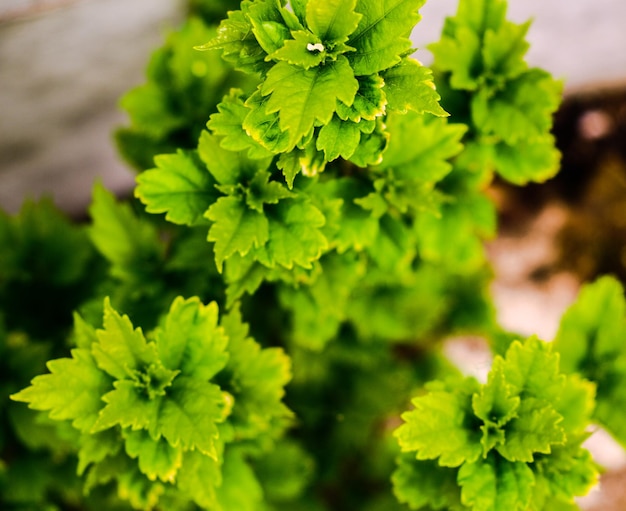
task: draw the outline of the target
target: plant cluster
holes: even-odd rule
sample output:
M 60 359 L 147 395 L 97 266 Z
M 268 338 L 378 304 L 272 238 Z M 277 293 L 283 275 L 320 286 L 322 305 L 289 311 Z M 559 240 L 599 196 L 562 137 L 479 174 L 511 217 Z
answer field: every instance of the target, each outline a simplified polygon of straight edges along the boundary
M 0 215 L 0 428 L 0 504 L 10 509 L 285 511 L 441 509 L 483 511 L 577 509 L 574 499 L 596 482 L 598 468 L 582 445 L 589 423 L 600 423 L 626 445 L 626 427 L 616 410 L 626 399 L 626 360 L 620 340 L 626 327 L 623 288 L 609 276 L 587 287 L 563 321 L 554 345 L 506 332 L 497 324 L 488 288 L 491 276 L 482 243 L 496 231 L 496 212 L 486 189 L 496 177 L 519 185 L 548 179 L 558 171 L 559 157 L 550 131 L 562 84 L 525 62 L 527 24 L 507 21 L 505 0 L 460 0 L 457 15 L 446 20 L 441 39 L 430 47 L 435 58 L 431 70 L 414 58 L 410 36 L 425 0 L 244 0 L 240 3 L 193 0 L 188 21 L 151 58 L 145 83 L 121 99 L 132 123 L 115 134 L 120 152 L 138 171 L 134 199 L 120 200 L 96 185 L 87 225 L 69 222 L 47 202 L 26 204 L 17 216 Z M 464 377 L 442 354 L 442 340 L 458 334 L 482 335 L 497 353 L 486 383 Z

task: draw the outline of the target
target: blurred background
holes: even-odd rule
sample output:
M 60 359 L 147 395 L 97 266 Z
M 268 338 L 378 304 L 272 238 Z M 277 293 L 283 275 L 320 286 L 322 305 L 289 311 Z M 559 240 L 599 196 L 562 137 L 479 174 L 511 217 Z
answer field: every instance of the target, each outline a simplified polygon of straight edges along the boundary
M 561 173 L 548 183 L 517 189 L 498 182 L 490 190 L 500 210 L 500 234 L 488 246 L 496 277 L 492 287 L 501 321 L 507 328 L 551 340 L 562 312 L 574 299 L 581 283 L 610 272 L 626 281 L 626 49 L 626 0 L 509 0 L 509 17 L 516 22 L 534 19 L 528 37 L 532 45 L 527 58 L 531 65 L 543 67 L 565 82 L 565 100 L 555 119 L 554 132 L 563 155 Z M 126 90 L 142 82 L 150 53 L 162 43 L 168 28 L 176 26 L 184 15 L 184 0 L 0 0 L 0 208 L 15 213 L 25 198 L 51 194 L 57 205 L 72 215 L 80 216 L 90 201 L 92 185 L 97 179 L 119 194 L 128 193 L 134 182 L 133 171 L 118 157 L 112 138 L 113 130 L 127 122 L 117 103 Z M 591 437 L 591 447 L 609 471 L 596 491 L 581 501 L 586 510 L 626 510 L 626 455 L 600 431 Z M 423 18 L 413 35 L 418 58 L 428 65 L 431 59 L 425 45 L 438 39 L 445 16 L 455 13 L 457 0 L 430 0 L 421 11 Z M 482 345 L 464 343 L 455 354 L 469 366 L 484 367 Z

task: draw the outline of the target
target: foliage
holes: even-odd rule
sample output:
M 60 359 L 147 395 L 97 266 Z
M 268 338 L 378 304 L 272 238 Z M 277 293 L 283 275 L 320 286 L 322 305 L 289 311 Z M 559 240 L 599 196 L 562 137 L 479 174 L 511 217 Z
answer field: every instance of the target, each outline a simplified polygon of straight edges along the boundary
M 577 509 L 573 501 L 594 483 L 598 469 L 582 446 L 589 423 L 597 420 L 625 443 L 625 428 L 615 410 L 624 403 L 624 359 L 619 341 L 624 324 L 624 290 L 607 278 L 587 288 L 565 318 L 553 347 L 533 337 L 521 343 L 499 327 L 488 290 L 491 274 L 482 243 L 496 232 L 496 212 L 486 190 L 496 175 L 517 184 L 547 180 L 557 171 L 559 158 L 550 129 L 562 86 L 545 72 L 525 64 L 527 25 L 508 22 L 504 0 L 460 0 L 457 14 L 446 21 L 441 39 L 430 47 L 435 57 L 432 71 L 414 58 L 409 36 L 425 0 L 245 0 L 238 2 L 190 1 L 188 19 L 151 58 L 145 82 L 121 99 L 131 123 L 115 133 L 120 152 L 138 171 L 133 199 L 120 200 L 96 184 L 87 226 L 71 224 L 47 203 L 27 204 L 17 217 L 0 216 L 0 428 L 0 506 L 9 509 L 284 511 L 442 509 L 475 511 Z M 442 340 L 457 334 L 485 335 L 498 353 L 485 384 L 464 376 L 442 354 Z

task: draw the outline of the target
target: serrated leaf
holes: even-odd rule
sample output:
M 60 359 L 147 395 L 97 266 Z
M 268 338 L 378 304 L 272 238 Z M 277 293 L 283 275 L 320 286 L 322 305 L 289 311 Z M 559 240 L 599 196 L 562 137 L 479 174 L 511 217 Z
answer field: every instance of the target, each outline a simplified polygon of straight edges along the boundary
M 261 213 L 264 211 L 263 204 L 277 204 L 280 200 L 293 197 L 292 193 L 286 189 L 284 185 L 277 181 L 270 181 L 271 174 L 267 171 L 263 170 L 258 172 L 255 176 L 249 183 L 245 191 L 245 196 L 246 204 L 251 208 Z
M 358 83 L 346 58 L 340 55 L 337 60 L 312 69 L 304 69 L 281 61 L 269 71 L 261 89 L 263 96 L 270 96 L 266 108 L 267 114 L 278 113 L 280 129 L 289 133 L 289 149 L 293 149 L 296 144 L 313 129 L 316 122 L 324 124 L 330 122 L 338 100 L 348 105 L 352 104 L 358 87 Z
M 257 511 L 263 503 L 263 491 L 249 463 L 245 458 L 243 452 L 237 449 L 232 449 L 225 452 L 224 463 L 222 468 L 223 476 L 222 484 L 216 490 L 217 499 L 222 509 L 227 510 L 250 511 Z
M 120 380 L 131 377 L 134 372 L 157 360 L 156 350 L 153 343 L 147 343 L 145 338 L 140 328 L 134 329 L 129 317 L 120 315 L 111 305 L 109 299 L 105 299 L 104 306 L 104 329 L 96 332 L 98 343 L 92 346 L 92 353 L 98 367 L 113 377 Z
M 216 424 L 223 421 L 224 396 L 218 386 L 207 382 L 185 377 L 181 375 L 175 380 L 161 404 L 158 421 L 157 432 L 162 434 L 172 447 L 188 450 L 195 449 L 210 457 L 217 459 L 218 455 L 219 432 Z
M 254 34 L 252 24 L 242 11 L 228 11 L 228 18 L 221 21 L 215 37 L 206 43 L 195 48 L 199 50 L 209 50 L 222 49 L 224 59 L 234 65 L 236 69 L 249 73 L 264 72 L 269 66 L 264 60 L 267 54 L 259 44 Z
M 350 35 L 357 27 L 362 16 L 354 11 L 358 0 L 328 0 L 322 3 L 309 1 L 306 6 L 306 21 L 309 29 L 318 36 L 324 44 L 332 45 L 346 41 Z
M 293 39 L 288 39 L 284 41 L 284 45 L 267 57 L 269 59 L 287 62 L 287 63 L 307 69 L 320 65 L 326 58 L 326 51 L 318 49 L 324 47 L 319 38 L 310 32 L 305 30 L 291 32 Z
M 317 150 L 324 151 L 325 159 L 330 162 L 340 157 L 347 160 L 353 155 L 359 143 L 361 137 L 361 133 L 358 124 L 354 122 L 346 121 L 341 120 L 337 115 L 334 115 L 329 123 L 324 125 L 319 132 L 316 144 Z
M 551 134 L 531 141 L 521 141 L 512 146 L 503 142 L 496 145 L 493 157 L 495 168 L 498 174 L 506 180 L 517 185 L 521 185 L 531 182 L 543 182 L 552 177 L 559 171 L 561 155 L 555 147 L 555 139 Z
M 284 23 L 280 10 L 280 3 L 271 1 L 258 1 L 245 4 L 245 12 L 253 28 L 253 32 L 257 41 L 266 53 L 270 54 L 280 48 L 284 40 L 289 37 L 289 29 Z
M 441 40 L 427 47 L 435 57 L 433 68 L 439 71 L 450 73 L 450 84 L 453 89 L 467 90 L 472 91 L 478 89 L 481 82 L 480 54 L 481 42 L 479 35 L 467 27 L 449 23 L 448 26 L 455 26 L 453 35 L 446 35 L 445 30 Z
M 246 293 L 252 295 L 259 287 L 266 278 L 269 272 L 269 269 L 256 261 L 250 255 L 243 257 L 234 254 L 229 259 L 225 268 L 225 278 L 227 285 L 226 295 L 227 299 L 226 305 L 228 309 L 240 298 Z
M 357 77 L 359 88 L 355 97 L 352 105 L 348 106 L 340 102 L 337 105 L 337 115 L 343 120 L 350 120 L 356 123 L 366 120 L 372 121 L 386 113 L 387 97 L 384 89 L 385 83 L 381 76 L 374 74 Z M 360 126 L 367 124 L 363 123 Z M 365 132 L 367 131 L 360 128 Z
M 403 454 L 399 459 L 397 468 L 392 475 L 393 492 L 401 503 L 406 503 L 412 509 L 421 509 L 428 505 L 426 509 L 456 511 L 464 509 L 460 501 L 460 488 L 457 482 L 457 470 L 439 465 L 434 461 L 427 460 L 417 461 L 409 454 Z
M 292 200 L 286 200 L 265 208 L 269 224 L 267 242 L 262 248 L 256 249 L 255 255 L 259 261 L 269 267 L 273 267 L 277 264 L 289 269 L 296 265 L 306 268 L 310 268 L 312 263 L 319 258 L 328 246 L 327 240 L 319 229 L 325 224 L 325 219 L 321 212 L 313 205 L 302 201 Z
M 385 71 L 382 75 L 385 85 L 385 92 L 389 108 L 403 113 L 410 110 L 420 113 L 427 112 L 440 117 L 448 115 L 439 104 L 440 97 L 436 90 L 432 75 L 432 70 L 420 64 L 417 60 L 410 58 L 404 58 L 399 64 Z
M 458 475 L 458 482 L 461 487 L 461 499 L 462 503 L 474 510 L 487 511 L 519 511 L 526 510 L 532 496 L 532 490 L 535 480 L 532 470 L 525 463 L 515 463 L 503 462 L 496 456 L 491 456 L 485 460 L 479 460 L 473 463 L 466 463 L 460 469 Z
M 278 113 L 267 113 L 266 109 L 269 98 L 262 96 L 261 92 L 258 90 L 247 99 L 245 105 L 250 110 L 244 120 L 243 127 L 248 135 L 264 148 L 272 153 L 284 153 L 289 150 L 290 144 L 290 135 L 281 129 L 279 121 L 279 117 Z
M 164 482 L 174 482 L 178 469 L 181 467 L 183 458 L 183 450 L 171 447 L 164 439 L 156 440 L 149 436 L 147 432 L 143 431 L 124 431 L 126 453 L 132 458 L 137 458 L 139 468 L 151 481 L 155 481 L 157 478 Z
M 173 223 L 191 226 L 207 223 L 203 215 L 208 208 L 217 200 L 219 193 L 215 188 L 216 182 L 194 152 L 187 152 L 180 150 L 175 154 L 159 155 L 155 157 L 156 168 L 142 172 L 136 178 L 138 185 L 135 189 L 135 196 L 141 200 L 146 206 L 146 210 L 150 213 L 166 213 L 166 219 Z
M 242 91 L 238 89 L 233 89 L 217 106 L 218 112 L 211 115 L 206 126 L 216 135 L 220 137 L 220 144 L 223 148 L 233 152 L 243 151 L 248 150 L 248 156 L 253 159 L 263 159 L 271 156 L 270 151 L 264 147 L 249 135 L 243 128 L 244 122 L 251 110 L 246 107 L 242 98 Z
M 363 16 L 356 29 L 349 38 L 347 44 L 357 50 L 348 55 L 356 76 L 373 74 L 393 66 L 400 62 L 402 56 L 411 49 L 410 32 L 421 18 L 417 11 L 424 4 L 425 0 L 382 0 L 378 2 L 370 2 L 358 0 L 355 11 Z
M 505 427 L 506 439 L 505 443 L 496 447 L 497 451 L 509 461 L 515 461 L 532 462 L 537 453 L 549 454 L 553 445 L 564 443 L 567 437 L 561 425 L 562 417 L 553 406 L 539 400 L 531 398 L 527 398 L 522 400 L 517 413 L 517 417 L 511 420 Z
M 269 222 L 265 215 L 249 208 L 239 199 L 232 197 L 221 197 L 206 213 L 207 217 L 214 223 L 209 232 L 208 240 L 215 242 L 215 261 L 220 272 L 224 261 L 236 252 L 244 256 L 253 248 L 259 248 L 264 246 L 270 237 L 269 230 Z
M 440 465 L 454 467 L 471 463 L 478 459 L 482 452 L 476 433 L 467 428 L 467 403 L 463 402 L 465 396 L 441 391 L 436 391 L 412 400 L 415 410 L 403 414 L 402 419 L 406 422 L 395 433 L 403 452 L 416 451 L 417 460 L 436 459 Z
M 199 506 L 205 509 L 210 509 L 215 507 L 217 503 L 217 497 L 215 488 L 222 484 L 222 478 L 221 463 L 216 460 L 197 451 L 186 451 L 183 456 L 183 461 L 182 466 L 179 470 L 176 479 L 177 489 Z
M 218 327 L 218 310 L 217 305 L 214 301 L 205 307 L 197 297 L 186 300 L 179 296 L 173 302 L 162 328 L 157 331 L 155 335 L 156 343 L 160 359 L 167 368 L 180 371 L 182 375 L 200 380 L 208 381 L 224 367 L 228 359 L 226 348 L 228 340 L 222 329 Z
M 114 430 L 107 430 L 99 433 L 83 433 L 79 440 L 78 461 L 77 474 L 82 476 L 87 468 L 92 464 L 96 465 L 102 461 L 109 457 L 115 457 L 120 451 L 122 446 L 119 440 L 119 432 Z
M 156 433 L 155 427 L 158 423 L 159 409 L 162 402 L 162 398 L 150 399 L 141 390 L 133 380 L 121 380 L 114 383 L 114 389 L 106 394 L 101 399 L 107 404 L 100 412 L 97 420 L 91 429 L 90 433 L 98 433 L 118 425 L 123 428 L 142 429 L 150 429 L 151 433 Z
M 529 44 L 525 38 L 531 23 L 527 22 L 519 25 L 508 22 L 504 22 L 499 26 L 497 30 L 486 30 L 484 38 L 483 56 L 485 67 L 493 74 L 501 77 L 514 78 L 522 73 L 527 69 L 527 65 L 524 60 L 524 56 L 529 48 Z
M 99 411 L 104 406 L 100 398 L 111 386 L 111 380 L 99 370 L 92 355 L 86 349 L 73 349 L 71 358 L 66 358 L 49 361 L 47 366 L 51 373 L 34 377 L 30 386 L 11 396 L 11 399 L 28 403 L 30 408 L 37 410 L 48 411 L 51 418 L 57 420 L 71 420 L 74 427 L 82 431 L 89 431 L 97 419 Z
M 198 147 L 198 152 L 200 157 L 206 165 L 212 175 L 220 185 L 236 185 L 250 181 L 258 171 L 267 169 L 271 162 L 271 156 L 261 159 L 250 159 L 242 152 L 236 152 L 228 150 L 221 146 L 219 138 L 211 134 L 207 131 L 203 131 L 201 135 Z
M 163 247 L 159 240 L 156 228 L 151 224 L 138 219 L 134 214 L 128 204 L 117 203 L 113 195 L 100 185 L 95 185 L 93 192 L 93 201 L 89 209 L 93 222 L 88 231 L 90 238 L 99 251 L 112 265 L 111 273 L 115 276 L 124 279 L 132 279 L 137 277 L 136 266 L 144 266 L 160 261 L 163 256 Z
M 515 394 L 515 390 L 506 382 L 506 375 L 503 370 L 501 365 L 497 365 L 492 368 L 489 374 L 487 383 L 481 389 L 479 393 L 474 394 L 472 401 L 472 407 L 476 416 L 484 421 L 493 423 L 499 427 L 504 425 L 516 416 L 520 403 L 520 397 Z

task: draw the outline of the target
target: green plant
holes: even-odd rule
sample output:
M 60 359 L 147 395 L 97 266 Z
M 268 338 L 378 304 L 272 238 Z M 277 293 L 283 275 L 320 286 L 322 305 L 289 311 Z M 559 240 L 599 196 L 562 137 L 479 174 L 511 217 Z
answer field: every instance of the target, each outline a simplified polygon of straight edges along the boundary
M 496 232 L 496 212 L 485 191 L 496 175 L 515 184 L 546 180 L 557 172 L 559 158 L 550 129 L 562 88 L 548 73 L 525 64 L 527 25 L 508 22 L 504 0 L 460 0 L 457 16 L 447 19 L 440 41 L 430 46 L 435 57 L 432 71 L 411 57 L 410 35 L 425 0 L 345 0 L 313 1 L 245 0 L 213 27 L 221 3 L 192 1 L 192 17 L 152 58 L 146 84 L 128 93 L 122 101 L 132 125 L 117 132 L 119 150 L 139 170 L 134 200 L 118 201 L 100 186 L 95 187 L 89 226 L 75 226 L 42 207 L 27 205 L 18 217 L 0 217 L 0 347 L 12 370 L 3 373 L 2 426 L 19 447 L 2 445 L 1 503 L 21 509 L 136 509 L 240 511 L 440 509 L 486 511 L 576 509 L 573 498 L 588 491 L 599 470 L 581 444 L 591 421 L 602 423 L 624 444 L 626 432 L 611 407 L 623 401 L 625 371 L 618 339 L 624 326 L 624 292 L 614 280 L 600 280 L 581 295 L 578 311 L 566 314 L 554 348 L 535 338 L 524 340 L 498 327 L 487 287 L 491 277 L 482 242 Z M 482 335 L 498 354 L 485 384 L 464 376 L 440 353 L 443 339 L 458 334 Z M 23 477 L 22 458 L 36 452 L 43 480 L 35 493 L 9 491 Z M 60 313 L 31 322 L 29 312 L 54 302 Z M 594 307 L 594 293 L 610 296 L 611 308 Z M 58 467 L 78 466 L 78 477 Z M 37 263 L 43 260 L 51 265 L 37 274 Z

